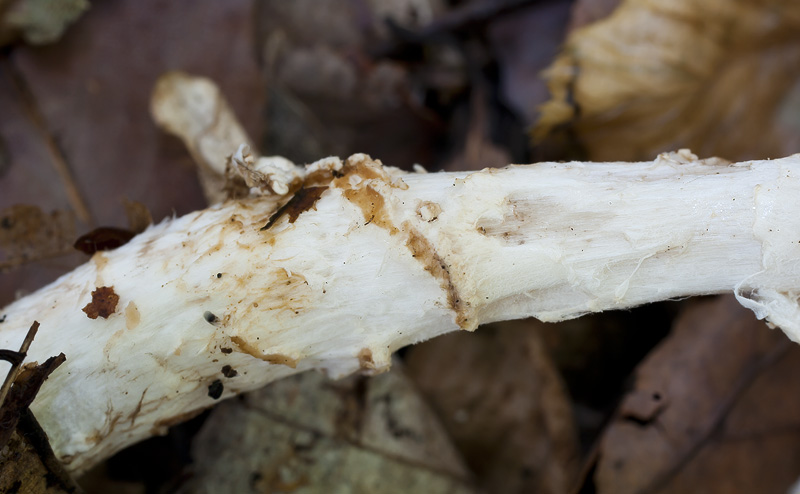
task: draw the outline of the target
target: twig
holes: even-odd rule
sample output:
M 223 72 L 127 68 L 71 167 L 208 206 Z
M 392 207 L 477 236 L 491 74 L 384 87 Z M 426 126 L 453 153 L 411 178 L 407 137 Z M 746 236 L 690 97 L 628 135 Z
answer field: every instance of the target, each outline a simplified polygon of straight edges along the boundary
M 0 350 L 0 359 L 5 360 L 11 363 L 11 368 L 8 373 L 5 380 L 0 388 L 0 408 L 2 407 L 9 391 L 18 374 L 22 362 L 26 356 L 29 348 L 32 342 L 35 337 L 39 327 L 39 323 L 34 321 L 27 333 L 20 347 L 19 351 L 16 352 L 4 350 Z

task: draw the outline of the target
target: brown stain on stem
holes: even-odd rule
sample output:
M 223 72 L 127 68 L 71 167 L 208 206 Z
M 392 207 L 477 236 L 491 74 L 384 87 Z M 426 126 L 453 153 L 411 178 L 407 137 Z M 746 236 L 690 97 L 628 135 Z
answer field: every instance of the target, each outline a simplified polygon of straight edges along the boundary
M 346 199 L 360 208 L 367 224 L 373 224 L 387 230 L 390 234 L 394 234 L 399 231 L 394 225 L 386 211 L 384 197 L 376 190 L 368 185 L 363 188 L 346 190 L 342 193 Z
M 364 159 L 356 161 L 348 160 L 342 171 L 342 176 L 332 180 L 332 185 L 342 190 L 343 197 L 361 209 L 366 224 L 373 224 L 386 230 L 393 236 L 401 231 L 407 234 L 406 246 L 413 257 L 423 264 L 425 270 L 438 280 L 446 294 L 448 306 L 456 313 L 456 324 L 465 329 L 471 326 L 467 315 L 468 303 L 464 302 L 451 278 L 448 266 L 436 250 L 433 244 L 406 222 L 399 228 L 395 225 L 387 209 L 385 197 L 372 185 L 377 181 L 394 187 L 391 176 L 383 169 L 381 164 Z M 350 178 L 355 174 L 362 180 L 354 185 Z M 441 208 L 436 204 L 436 210 L 432 212 L 435 219 L 441 212 Z M 358 358 L 361 364 L 361 353 Z
M 408 229 L 408 238 L 405 244 L 411 252 L 412 256 L 423 264 L 425 270 L 431 274 L 434 278 L 438 279 L 441 287 L 446 292 L 448 305 L 456 314 L 456 323 L 462 328 L 468 327 L 468 318 L 466 315 L 466 308 L 467 304 L 463 302 L 450 276 L 449 268 L 442 258 L 439 256 L 434 247 L 428 240 L 408 225 L 406 225 Z
M 136 419 L 140 413 L 142 408 L 144 398 L 146 393 L 149 388 L 145 388 L 135 409 L 130 415 L 130 426 L 133 427 Z
M 362 348 L 359 352 L 357 356 L 359 362 L 359 366 L 360 370 L 365 371 L 375 371 L 376 367 L 371 349 L 367 348 Z
M 132 301 L 127 304 L 127 305 L 124 311 L 125 315 L 126 323 L 126 328 L 129 330 L 136 328 L 139 324 L 141 320 L 141 315 L 135 303 Z
M 289 356 L 281 354 L 264 354 L 255 346 L 238 336 L 231 336 L 231 342 L 237 346 L 242 352 L 269 363 L 279 365 L 285 365 L 293 369 L 297 367 L 298 360 Z

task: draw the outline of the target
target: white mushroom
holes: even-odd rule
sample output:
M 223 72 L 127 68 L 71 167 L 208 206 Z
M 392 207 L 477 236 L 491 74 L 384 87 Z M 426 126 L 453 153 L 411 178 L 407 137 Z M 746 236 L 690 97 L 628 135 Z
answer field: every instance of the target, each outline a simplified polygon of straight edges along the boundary
M 344 164 L 333 157 L 294 172 L 281 165 L 281 176 L 303 180 L 290 201 L 273 193 L 228 202 L 153 226 L 116 251 L 95 253 L 91 261 L 46 287 L 0 310 L 0 347 L 18 348 L 33 320 L 42 323 L 28 359 L 41 361 L 62 351 L 68 359 L 46 382 L 32 407 L 58 456 L 72 472 L 81 472 L 120 449 L 223 399 L 302 370 L 317 369 L 338 377 L 360 370 L 374 372 L 390 366 L 390 355 L 400 347 L 459 329 L 473 330 L 481 323 L 532 316 L 552 322 L 670 298 L 735 291 L 741 302 L 797 340 L 800 335 L 800 179 L 800 155 L 777 160 L 730 164 L 714 159 L 701 161 L 686 150 L 643 163 L 544 163 L 473 172 L 410 174 L 386 167 L 364 155 L 353 155 Z

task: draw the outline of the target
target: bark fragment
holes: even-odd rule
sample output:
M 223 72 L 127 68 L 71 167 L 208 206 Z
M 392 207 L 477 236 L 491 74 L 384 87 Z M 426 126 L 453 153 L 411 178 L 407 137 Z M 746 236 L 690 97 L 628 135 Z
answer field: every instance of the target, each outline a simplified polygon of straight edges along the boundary
M 106 319 L 112 315 L 115 311 L 120 298 L 114 291 L 113 286 L 103 286 L 95 289 L 91 294 L 92 300 L 82 309 L 90 319 L 96 319 L 99 317 Z

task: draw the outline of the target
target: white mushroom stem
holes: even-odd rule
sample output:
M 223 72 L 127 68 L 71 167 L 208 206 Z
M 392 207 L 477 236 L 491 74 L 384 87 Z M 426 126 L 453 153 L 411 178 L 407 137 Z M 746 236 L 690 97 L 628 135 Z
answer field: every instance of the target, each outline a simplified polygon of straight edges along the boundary
M 333 376 L 388 368 L 392 352 L 405 345 L 487 322 L 532 316 L 549 322 L 676 297 L 735 291 L 743 303 L 782 328 L 796 341 L 800 332 L 797 292 L 800 284 L 800 156 L 730 165 L 719 160 L 698 161 L 685 150 L 647 163 L 549 163 L 461 173 L 405 174 L 356 154 L 343 165 L 338 159 L 322 160 L 306 170 L 305 186 L 282 216 L 272 217 L 281 196 L 269 195 L 225 203 L 153 226 L 116 251 L 95 254 L 91 261 L 48 286 L 0 311 L 0 347 L 17 348 L 34 319 L 42 323 L 28 359 L 41 361 L 63 351 L 68 359 L 46 382 L 32 407 L 58 455 L 73 472 L 80 472 L 118 450 L 214 403 L 215 390 L 227 398 L 305 369 L 321 369 Z M 83 310 L 99 287 L 110 287 L 119 298 L 108 318 L 89 319 Z

